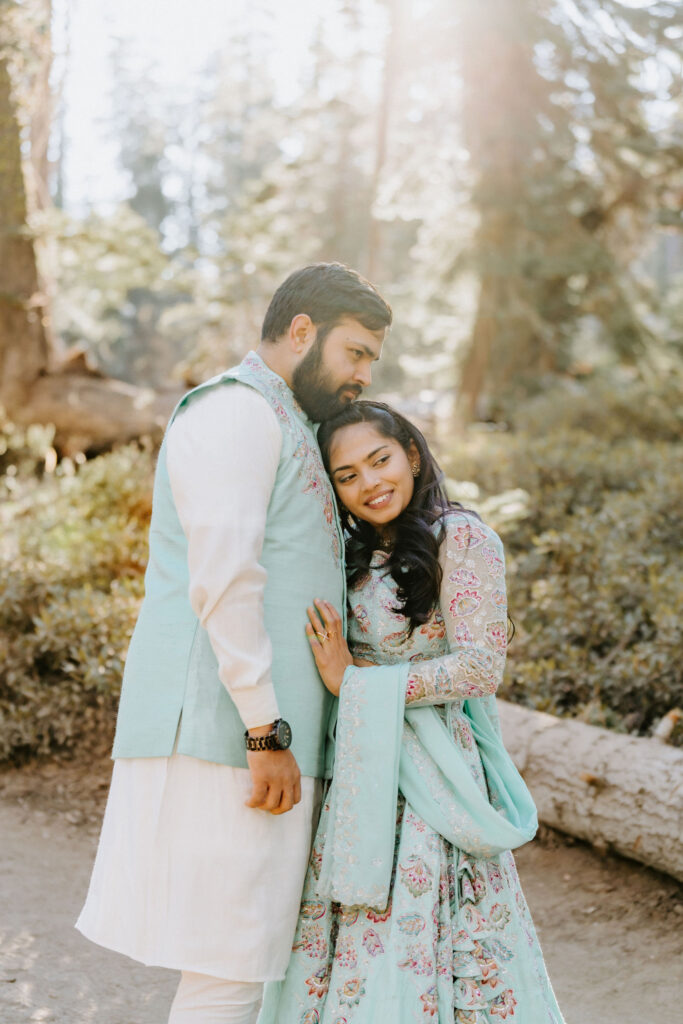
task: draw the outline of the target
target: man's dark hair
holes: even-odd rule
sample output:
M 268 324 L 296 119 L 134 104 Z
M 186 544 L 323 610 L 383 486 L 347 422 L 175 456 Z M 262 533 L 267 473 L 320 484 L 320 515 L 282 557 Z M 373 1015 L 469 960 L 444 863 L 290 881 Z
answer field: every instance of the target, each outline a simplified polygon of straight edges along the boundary
M 389 326 L 392 321 L 392 310 L 371 283 L 352 269 L 339 262 L 314 264 L 294 272 L 278 287 L 270 303 L 263 323 L 261 340 L 274 342 L 288 330 L 294 317 L 300 314 L 307 314 L 318 329 L 319 341 L 338 323 L 346 317 L 356 320 L 369 330 L 378 331 Z

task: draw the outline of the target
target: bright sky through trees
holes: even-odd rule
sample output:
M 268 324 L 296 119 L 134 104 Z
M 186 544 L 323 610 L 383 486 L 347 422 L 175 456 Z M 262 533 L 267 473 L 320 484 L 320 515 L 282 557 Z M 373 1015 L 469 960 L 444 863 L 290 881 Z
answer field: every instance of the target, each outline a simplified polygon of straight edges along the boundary
M 89 205 L 106 206 L 126 197 L 126 183 L 116 166 L 117 148 L 110 125 L 113 83 L 111 57 L 117 38 L 131 43 L 131 57 L 145 67 L 151 67 L 159 90 L 176 96 L 197 91 L 208 61 L 225 43 L 230 36 L 247 28 L 260 30 L 269 43 L 267 60 L 279 100 L 286 104 L 310 71 L 310 45 L 312 33 L 323 11 L 328 42 L 342 57 L 349 45 L 339 18 L 337 0 L 290 0 L 285 4 L 272 0 L 116 0 L 53 0 L 55 21 L 56 83 L 63 74 L 66 146 L 66 206 L 77 213 Z M 368 29 L 380 47 L 384 29 L 384 11 L 374 0 L 366 0 Z

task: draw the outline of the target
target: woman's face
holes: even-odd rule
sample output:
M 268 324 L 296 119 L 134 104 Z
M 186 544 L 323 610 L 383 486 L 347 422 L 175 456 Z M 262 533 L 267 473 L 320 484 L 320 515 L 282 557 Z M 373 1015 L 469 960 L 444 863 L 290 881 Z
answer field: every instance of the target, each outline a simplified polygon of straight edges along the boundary
M 413 444 L 408 454 L 396 439 L 385 437 L 372 423 L 359 423 L 342 427 L 333 435 L 330 445 L 330 473 L 337 496 L 353 517 L 371 523 L 379 533 L 406 508 L 413 494 L 414 478 L 411 465 L 419 462 L 417 450 Z

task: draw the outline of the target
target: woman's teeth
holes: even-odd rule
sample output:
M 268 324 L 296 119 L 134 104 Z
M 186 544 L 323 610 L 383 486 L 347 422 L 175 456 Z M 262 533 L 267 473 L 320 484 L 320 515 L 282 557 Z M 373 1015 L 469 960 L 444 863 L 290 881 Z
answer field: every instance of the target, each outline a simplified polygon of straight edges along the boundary
M 375 509 L 382 507 L 388 503 L 391 499 L 393 492 L 390 491 L 370 500 L 366 503 L 370 508 Z

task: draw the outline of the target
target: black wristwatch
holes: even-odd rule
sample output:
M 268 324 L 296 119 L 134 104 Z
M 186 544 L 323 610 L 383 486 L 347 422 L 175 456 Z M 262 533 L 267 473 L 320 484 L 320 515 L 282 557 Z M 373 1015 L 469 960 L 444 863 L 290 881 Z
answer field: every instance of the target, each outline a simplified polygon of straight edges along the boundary
M 292 737 L 292 733 L 289 725 L 284 719 L 278 719 L 274 722 L 270 733 L 263 736 L 249 736 L 249 730 L 245 731 L 245 739 L 246 749 L 250 751 L 283 750 L 290 748 Z

